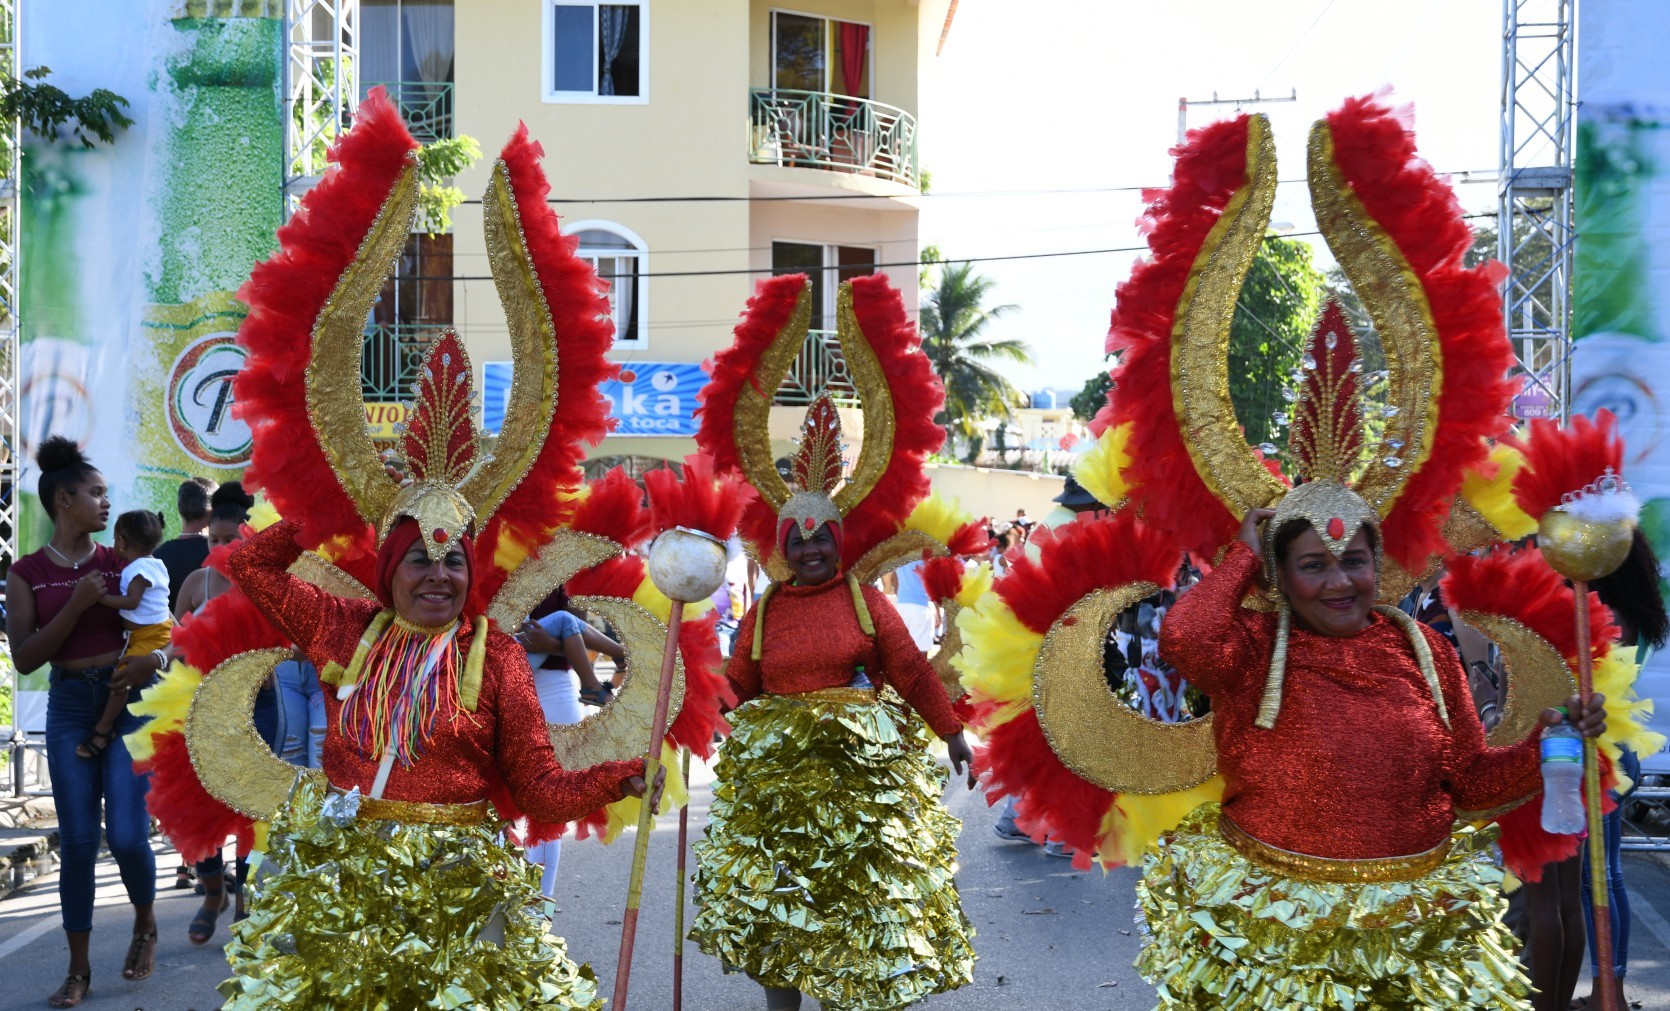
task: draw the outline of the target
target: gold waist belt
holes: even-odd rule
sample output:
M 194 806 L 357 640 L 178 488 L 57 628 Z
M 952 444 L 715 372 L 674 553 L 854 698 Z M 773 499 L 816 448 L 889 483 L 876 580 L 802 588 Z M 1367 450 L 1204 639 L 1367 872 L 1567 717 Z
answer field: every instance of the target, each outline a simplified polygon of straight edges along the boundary
M 383 799 L 363 798 L 359 804 L 358 817 L 364 819 L 430 824 L 465 826 L 476 825 L 488 819 L 488 803 L 485 799 L 463 804 L 439 804 Z
M 874 704 L 877 700 L 877 692 L 874 688 L 833 687 L 807 692 L 785 694 L 778 697 L 797 701 L 866 704 Z
M 1236 825 L 1227 814 L 1219 813 L 1219 831 L 1223 839 L 1251 862 L 1284 875 L 1305 880 L 1338 883 L 1380 883 L 1418 880 L 1437 868 L 1447 856 L 1450 846 L 1450 837 L 1431 849 L 1414 855 L 1379 858 L 1353 859 L 1326 858 L 1282 849 L 1257 839 Z

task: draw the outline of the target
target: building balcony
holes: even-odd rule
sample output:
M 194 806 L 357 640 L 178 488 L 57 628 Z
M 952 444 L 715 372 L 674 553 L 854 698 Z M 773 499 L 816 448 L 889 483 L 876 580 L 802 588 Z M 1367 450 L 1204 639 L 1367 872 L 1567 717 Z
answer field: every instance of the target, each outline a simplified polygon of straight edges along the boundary
M 773 407 L 803 407 L 811 404 L 820 394 L 828 393 L 835 404 L 842 407 L 855 407 L 859 405 L 859 396 L 847 366 L 836 331 L 809 330 L 799 353 L 773 399 Z
M 421 143 L 428 144 L 453 138 L 454 82 L 400 81 L 362 82 L 361 89 L 362 98 L 372 88 L 380 86 L 385 88 L 389 97 L 398 107 L 412 136 Z
M 405 401 L 412 398 L 411 389 L 416 382 L 424 353 L 449 328 L 447 324 L 396 323 L 392 324 L 371 324 L 366 331 L 362 354 L 362 387 L 364 399 L 369 402 Z
M 918 189 L 916 118 L 900 109 L 870 100 L 835 94 L 784 89 L 752 89 L 750 93 L 750 135 L 749 162 L 868 175 Z

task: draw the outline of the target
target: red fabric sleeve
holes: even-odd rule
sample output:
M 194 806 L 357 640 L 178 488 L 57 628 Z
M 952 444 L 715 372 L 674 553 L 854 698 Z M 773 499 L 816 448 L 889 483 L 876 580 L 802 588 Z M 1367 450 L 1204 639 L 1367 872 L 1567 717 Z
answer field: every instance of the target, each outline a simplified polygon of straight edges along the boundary
M 1180 597 L 1167 611 L 1160 632 L 1160 654 L 1186 681 L 1210 695 L 1238 689 L 1246 683 L 1252 671 L 1263 671 L 1269 662 L 1268 644 L 1253 634 L 1251 623 L 1262 617 L 1243 610 L 1241 601 L 1252 588 L 1262 564 L 1260 557 L 1240 541 L 1233 543 L 1216 568 Z
M 924 719 L 937 736 L 945 737 L 961 730 L 962 726 L 940 680 L 920 648 L 916 644 L 894 606 L 878 588 L 866 585 L 862 590 L 875 630 L 875 643 L 881 662 L 881 674 L 911 705 Z
M 556 761 L 524 649 L 503 633 L 491 631 L 486 661 L 496 670 L 497 696 L 494 700 L 496 728 L 495 759 L 516 806 L 534 820 L 556 825 L 580 820 L 601 807 L 625 797 L 625 780 L 644 773 L 643 759 L 612 761 L 580 770 L 565 770 Z
M 1428 640 L 1453 731 L 1448 788 L 1459 811 L 1492 811 L 1535 795 L 1541 791 L 1540 754 L 1541 726 L 1517 744 L 1494 748 L 1487 745 L 1456 649 L 1438 632 L 1423 624 L 1419 626 Z
M 732 684 L 736 695 L 736 704 L 740 705 L 758 696 L 763 690 L 763 674 L 759 662 L 752 658 L 756 622 L 758 618 L 759 606 L 757 601 L 741 619 L 731 655 L 726 662 L 724 672 Z
M 322 670 L 328 661 L 346 662 L 329 654 L 328 641 L 340 638 L 344 629 L 353 628 L 356 635 L 363 631 L 382 606 L 376 602 L 341 598 L 287 572 L 304 551 L 295 540 L 298 524 L 284 520 L 247 539 L 232 554 L 228 562 L 229 573 L 240 589 L 266 616 Z

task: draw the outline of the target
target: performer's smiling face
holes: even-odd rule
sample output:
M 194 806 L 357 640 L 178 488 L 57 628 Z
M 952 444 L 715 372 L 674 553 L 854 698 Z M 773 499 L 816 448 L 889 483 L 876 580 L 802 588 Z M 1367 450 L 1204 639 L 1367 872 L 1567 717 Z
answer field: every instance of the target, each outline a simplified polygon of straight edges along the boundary
M 792 527 L 785 538 L 785 558 L 797 585 L 815 585 L 828 581 L 835 576 L 838 566 L 835 538 L 826 523 L 821 525 L 809 536 L 804 536 L 799 526 Z
M 389 585 L 394 608 L 400 616 L 415 624 L 433 627 L 447 624 L 456 619 L 464 607 L 469 587 L 469 571 L 466 557 L 461 547 L 452 547 L 439 561 L 431 561 L 424 543 L 420 540 L 410 547 L 394 570 Z
M 1373 545 L 1368 529 L 1360 529 L 1338 559 L 1332 554 L 1316 531 L 1306 523 L 1304 530 L 1290 540 L 1280 554 L 1280 586 L 1289 600 L 1295 624 L 1310 632 L 1333 636 L 1350 636 L 1367 627 L 1376 595 L 1376 584 Z

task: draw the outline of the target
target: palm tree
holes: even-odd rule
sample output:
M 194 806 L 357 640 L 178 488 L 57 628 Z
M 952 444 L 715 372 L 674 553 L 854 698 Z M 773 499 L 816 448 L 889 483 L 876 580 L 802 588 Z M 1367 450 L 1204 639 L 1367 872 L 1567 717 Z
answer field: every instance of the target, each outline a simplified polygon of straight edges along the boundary
M 946 390 L 945 410 L 935 420 L 946 428 L 948 442 L 955 431 L 974 441 L 978 436 L 980 419 L 991 417 L 1009 421 L 1014 408 L 1026 405 L 1026 396 L 993 364 L 1005 361 L 1032 365 L 1029 345 L 1018 339 L 986 339 L 987 324 L 1018 308 L 1014 305 L 983 307 L 993 286 L 992 280 L 973 274 L 970 262 L 941 265 L 937 283 L 927 287 L 918 315 L 923 348 Z M 978 443 L 974 443 L 972 455 L 978 455 Z

